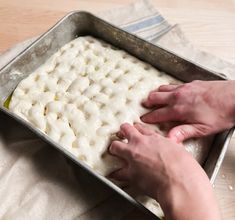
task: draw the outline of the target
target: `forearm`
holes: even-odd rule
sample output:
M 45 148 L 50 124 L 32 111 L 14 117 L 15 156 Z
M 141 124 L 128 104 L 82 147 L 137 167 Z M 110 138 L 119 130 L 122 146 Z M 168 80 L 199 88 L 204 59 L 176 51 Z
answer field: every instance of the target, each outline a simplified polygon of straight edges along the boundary
M 159 201 L 164 212 L 167 220 L 196 220 L 200 219 L 215 220 L 221 220 L 220 216 L 219 211 L 215 197 L 210 183 L 207 177 L 203 177 L 196 181 L 184 182 L 180 182 L 173 184 L 166 190 L 165 195 L 161 196 Z

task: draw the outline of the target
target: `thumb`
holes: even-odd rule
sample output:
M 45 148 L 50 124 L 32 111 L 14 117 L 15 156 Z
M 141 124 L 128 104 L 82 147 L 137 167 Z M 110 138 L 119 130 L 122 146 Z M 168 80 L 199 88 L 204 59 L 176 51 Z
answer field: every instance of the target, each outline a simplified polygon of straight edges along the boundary
M 201 136 L 199 131 L 196 125 L 190 125 L 186 124 L 184 125 L 180 125 L 173 128 L 169 131 L 167 136 L 172 140 L 178 143 L 180 143 L 186 140 L 187 139 L 194 137 L 198 137 Z
M 115 171 L 108 175 L 107 177 L 118 181 L 128 181 L 128 169 L 126 168 L 122 168 L 120 169 Z

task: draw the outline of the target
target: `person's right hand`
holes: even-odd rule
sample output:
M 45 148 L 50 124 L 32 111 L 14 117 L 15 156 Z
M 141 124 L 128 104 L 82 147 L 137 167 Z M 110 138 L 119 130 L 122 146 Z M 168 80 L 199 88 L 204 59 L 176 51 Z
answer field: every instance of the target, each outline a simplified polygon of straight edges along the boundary
M 220 216 L 217 204 L 211 185 L 207 176 L 197 161 L 179 144 L 159 134 L 147 127 L 139 123 L 132 125 L 125 123 L 121 125 L 118 135 L 127 141 L 117 140 L 112 142 L 109 148 L 109 153 L 123 160 L 125 165 L 120 169 L 115 171 L 109 175 L 109 178 L 125 182 L 130 186 L 140 190 L 140 192 L 157 200 L 160 204 L 167 220 L 196 220 L 201 219 L 212 220 L 219 220 Z
M 180 85 L 163 85 L 154 91 L 150 92 L 147 98 L 143 103 L 144 106 L 148 108 L 156 107 L 154 110 L 142 116 L 141 120 L 146 123 L 157 123 L 173 121 L 180 122 L 180 124 L 169 131 L 168 137 L 177 142 L 181 142 L 192 137 L 200 137 L 215 133 L 233 127 L 235 124 L 235 81 L 193 81 L 193 82 Z

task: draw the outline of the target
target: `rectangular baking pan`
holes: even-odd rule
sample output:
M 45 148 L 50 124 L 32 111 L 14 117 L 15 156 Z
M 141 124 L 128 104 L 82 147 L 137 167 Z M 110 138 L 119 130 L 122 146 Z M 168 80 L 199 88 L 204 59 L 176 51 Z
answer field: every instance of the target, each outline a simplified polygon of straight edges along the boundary
M 121 189 L 105 178 L 97 174 L 82 162 L 78 161 L 76 157 L 53 141 L 47 136 L 4 107 L 3 105 L 8 96 L 12 93 L 20 81 L 26 77 L 45 62 L 46 60 L 65 44 L 79 36 L 90 35 L 101 39 L 117 47 L 126 51 L 136 57 L 152 65 L 156 68 L 184 82 L 189 82 L 193 80 L 225 80 L 224 74 L 212 72 L 198 65 L 180 57 L 173 53 L 140 38 L 116 27 L 97 17 L 87 12 L 79 11 L 69 13 L 56 24 L 0 70 L 0 112 L 16 120 L 34 132 L 39 137 L 60 151 L 82 168 L 111 188 L 134 205 L 138 207 L 150 217 L 155 219 L 158 218 Z M 211 181 L 213 183 L 221 165 L 234 130 L 232 129 L 219 133 L 215 137 L 207 158 L 203 166 L 204 169 Z

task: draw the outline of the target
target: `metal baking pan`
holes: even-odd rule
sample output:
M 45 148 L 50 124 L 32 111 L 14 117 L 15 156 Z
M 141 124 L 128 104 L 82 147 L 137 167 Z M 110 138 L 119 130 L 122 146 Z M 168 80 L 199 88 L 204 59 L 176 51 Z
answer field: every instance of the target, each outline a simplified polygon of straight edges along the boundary
M 97 174 L 82 162 L 78 161 L 76 157 L 53 141 L 46 135 L 4 107 L 4 102 L 13 91 L 20 81 L 26 77 L 41 65 L 62 46 L 75 38 L 79 36 L 90 35 L 101 39 L 113 45 L 126 51 L 136 57 L 152 65 L 156 68 L 184 82 L 189 82 L 193 80 L 225 80 L 223 74 L 212 72 L 203 68 L 164 49 L 116 27 L 97 17 L 87 12 L 77 11 L 68 14 L 38 39 L 34 42 L 21 53 L 0 70 L 0 112 L 16 120 L 34 132 L 39 137 L 53 146 L 75 162 L 79 166 L 111 188 L 134 205 L 138 207 L 152 218 L 158 218 L 121 189 L 104 177 Z M 203 167 L 211 181 L 213 183 L 222 162 L 234 129 L 231 129 L 216 135 Z

